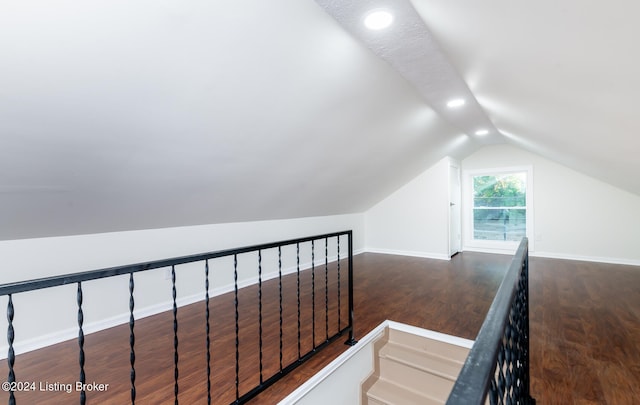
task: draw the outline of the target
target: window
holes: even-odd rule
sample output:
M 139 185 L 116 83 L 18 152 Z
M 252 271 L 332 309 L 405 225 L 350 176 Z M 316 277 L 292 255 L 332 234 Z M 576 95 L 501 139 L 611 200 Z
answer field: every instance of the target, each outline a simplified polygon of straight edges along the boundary
M 471 247 L 484 248 L 507 249 L 515 248 L 522 238 L 531 234 L 533 225 L 532 214 L 532 193 L 531 168 L 519 168 L 498 169 L 486 170 L 476 170 L 468 172 L 466 177 L 467 207 L 465 215 L 467 225 L 466 230 L 466 244 Z
M 526 172 L 519 172 L 506 174 L 473 176 L 473 239 L 480 240 L 520 241 L 526 234 Z

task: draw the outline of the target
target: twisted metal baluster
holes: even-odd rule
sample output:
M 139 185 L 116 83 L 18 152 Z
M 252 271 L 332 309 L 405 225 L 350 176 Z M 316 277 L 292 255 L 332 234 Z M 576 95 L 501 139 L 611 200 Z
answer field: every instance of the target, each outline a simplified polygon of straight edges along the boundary
M 211 404 L 211 363 L 210 340 L 210 312 L 209 303 L 210 299 L 209 294 L 209 265 L 208 258 L 205 262 L 205 286 L 206 294 L 205 292 L 206 315 L 206 348 L 207 352 L 206 356 L 207 362 L 207 404 Z
M 7 317 L 8 323 L 7 336 L 8 344 L 9 344 L 7 361 L 9 370 L 8 375 L 7 382 L 11 383 L 15 383 L 15 371 L 14 373 L 15 354 L 13 344 L 15 336 L 14 333 L 13 321 L 14 317 L 14 307 L 12 299 L 12 294 L 8 295 Z M 9 405 L 15 405 L 16 403 L 14 392 L 13 390 L 9 390 Z
M 352 231 L 348 231 L 348 289 L 349 331 L 349 335 L 348 340 L 344 343 L 353 347 L 357 342 L 355 338 L 354 319 L 354 313 L 353 274 L 353 236 Z
M 130 273 L 129 282 L 129 291 L 130 295 L 129 300 L 130 320 L 129 318 L 130 336 L 129 340 L 130 342 L 130 362 L 131 368 L 130 373 L 131 391 L 130 389 L 131 399 L 131 404 L 135 405 L 136 393 L 135 381 L 136 377 L 135 364 L 135 339 L 134 328 L 135 324 L 134 311 L 134 280 L 133 273 Z
M 497 405 L 498 403 L 498 391 L 497 382 L 494 378 L 489 382 L 491 383 L 489 393 L 488 393 L 490 405 Z
M 524 388 L 524 397 L 527 402 L 531 404 L 535 404 L 535 400 L 531 397 L 530 386 L 531 379 L 530 378 L 530 328 L 529 321 L 530 323 L 529 312 L 530 308 L 529 299 L 529 261 L 528 248 L 525 257 L 521 275 L 523 284 L 522 288 L 523 300 L 523 317 L 525 318 L 523 321 L 523 348 L 524 352 L 523 359 L 523 365 L 525 382 L 523 380 Z
M 297 259 L 297 265 L 296 269 L 297 277 L 297 329 L 298 337 L 297 341 L 298 351 L 298 359 L 302 358 L 301 357 L 301 311 L 300 288 L 300 247 L 299 243 L 296 243 Z
M 329 331 L 328 333 L 329 325 L 329 310 L 328 291 L 329 287 L 328 286 L 328 238 L 325 238 L 325 333 L 325 340 L 328 341 L 329 339 Z
M 77 317 L 79 329 L 78 335 L 79 351 L 79 360 L 80 370 L 79 381 L 82 385 L 83 388 L 80 393 L 80 404 L 84 405 L 86 401 L 86 393 L 84 389 L 85 379 L 85 374 L 84 367 L 85 361 L 84 344 L 84 340 L 83 323 L 84 319 L 82 307 L 83 300 L 83 296 L 81 282 L 77 282 L 77 293 L 78 315 Z
M 316 317 L 315 316 L 315 253 L 314 240 L 312 240 L 311 243 L 312 267 L 312 348 L 314 351 L 316 347 L 315 332 L 315 321 Z
M 263 332 L 262 321 L 263 317 L 262 316 L 263 307 L 262 298 L 262 259 L 261 250 L 258 250 L 258 272 L 259 278 L 258 282 L 259 312 L 259 364 L 260 384 L 264 383 L 263 382 L 263 341 L 262 336 Z
M 338 331 L 342 331 L 341 324 L 341 288 L 340 265 L 340 237 L 338 234 L 337 239 L 337 278 L 338 312 Z
M 239 321 L 238 298 L 238 281 L 237 258 L 237 254 L 234 254 L 234 295 L 235 317 L 235 358 L 236 362 L 235 367 L 235 387 L 236 401 L 239 397 Z
M 177 310 L 177 306 L 176 297 L 177 299 L 176 280 L 175 265 L 172 265 L 171 275 L 172 281 L 173 314 L 173 321 L 174 343 L 174 401 L 175 405 L 178 405 L 178 399 L 179 387 L 178 380 L 179 374 L 178 363 L 179 359 L 178 350 L 178 329 Z
M 283 320 L 283 306 L 282 283 L 282 258 L 281 245 L 278 248 L 278 263 L 279 285 L 279 359 L 280 371 L 284 370 L 283 369 Z

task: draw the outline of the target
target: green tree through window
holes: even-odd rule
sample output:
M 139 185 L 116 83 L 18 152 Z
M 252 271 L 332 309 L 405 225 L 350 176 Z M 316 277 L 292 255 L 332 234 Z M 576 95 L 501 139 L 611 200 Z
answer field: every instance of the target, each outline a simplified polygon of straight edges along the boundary
M 526 172 L 495 175 L 473 176 L 474 204 L 473 213 L 474 239 L 487 240 L 518 241 L 526 234 Z

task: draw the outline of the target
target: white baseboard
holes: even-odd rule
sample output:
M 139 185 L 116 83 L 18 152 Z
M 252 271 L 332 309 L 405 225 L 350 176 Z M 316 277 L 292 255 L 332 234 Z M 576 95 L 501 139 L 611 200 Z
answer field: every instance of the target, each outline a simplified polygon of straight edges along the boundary
M 369 346 L 376 340 L 382 336 L 386 327 L 388 326 L 387 320 L 379 325 L 366 335 L 358 340 L 357 344 L 351 347 L 314 375 L 285 398 L 277 404 L 280 405 L 292 405 L 297 403 L 308 393 L 328 378 L 334 372 L 359 352 L 364 349 L 371 350 Z M 360 380 L 354 383 L 359 384 Z
M 14 350 L 17 355 L 69 340 L 77 338 L 78 329 L 74 327 L 39 336 L 15 343 Z M 530 252 L 530 256 L 537 257 L 594 262 L 636 266 L 640 266 L 640 260 L 585 256 L 553 253 L 549 252 Z M 83 327 L 84 333 L 89 334 L 127 323 L 129 319 L 129 313 L 127 312 L 97 321 L 87 323 Z M 354 256 L 367 252 L 398 255 L 443 260 L 451 260 L 448 256 L 440 254 L 384 249 L 366 248 L 354 251 Z M 135 310 L 135 316 L 137 320 L 171 310 L 174 302 L 168 300 L 157 304 Z M 189 305 L 204 300 L 204 292 L 194 295 L 178 298 L 177 303 L 178 307 Z M 210 298 L 234 291 L 234 284 L 215 287 L 209 290 Z M 258 283 L 258 276 L 240 281 L 237 288 L 244 288 Z M 488 253 L 513 254 L 503 251 L 491 251 L 465 248 L 465 251 L 472 251 Z M 277 271 L 262 275 L 264 282 L 278 277 Z M 0 346 L 0 359 L 5 359 L 8 348 L 6 343 Z M 296 267 L 289 267 L 282 270 L 282 275 L 288 275 L 296 272 Z M 311 268 L 311 262 L 301 264 L 301 270 L 307 270 Z M 329 257 L 329 263 L 336 262 L 337 256 Z M 320 263 L 316 263 L 316 267 L 323 265 L 324 261 Z
M 78 334 L 78 327 L 72 327 L 16 342 L 14 342 L 14 351 L 16 355 L 25 353 L 76 338 Z M 114 316 L 83 324 L 83 331 L 86 335 L 124 324 L 129 322 L 129 313 L 125 312 Z M 167 300 L 150 306 L 135 309 L 134 314 L 136 321 L 141 319 L 167 311 L 173 310 L 173 300 Z M 177 298 L 176 302 L 177 306 L 181 307 L 205 300 L 205 291 L 200 293 Z M 233 283 L 208 289 L 211 298 L 234 291 L 235 287 Z M 258 275 L 238 282 L 239 289 L 258 284 Z M 262 282 L 278 278 L 278 271 L 263 274 Z M 296 273 L 298 266 L 290 266 L 282 269 L 282 276 Z M 0 348 L 0 360 L 7 358 L 8 344 L 4 343 Z M 312 269 L 312 262 L 300 263 L 300 271 Z M 324 260 L 315 263 L 316 269 L 323 267 L 326 262 Z M 328 257 L 328 263 L 337 262 L 337 255 Z M 354 250 L 354 256 L 363 253 L 364 249 Z M 347 258 L 346 254 L 341 254 L 341 259 Z
M 603 263 L 612 264 L 617 264 L 635 266 L 640 266 L 640 260 L 632 259 L 624 259 L 607 257 L 587 256 L 568 254 L 557 253 L 547 252 L 542 252 L 539 251 L 535 252 L 531 252 L 528 254 L 532 257 L 536 257 L 558 259 Z
M 417 327 L 389 320 L 385 320 L 365 336 L 359 340 L 355 346 L 348 349 L 304 383 L 277 405 L 292 405 L 299 402 L 311 391 L 326 380 L 339 368 L 350 360 L 361 350 L 370 350 L 373 356 L 373 343 L 382 336 L 386 328 L 398 330 L 407 333 L 427 338 L 470 349 L 473 345 L 474 341 L 467 339 Z M 358 386 L 362 381 L 352 381 L 352 386 Z
M 364 251 L 371 253 L 376 253 L 396 255 L 425 258 L 431 259 L 446 260 L 450 260 L 449 256 L 444 254 L 424 252 L 414 251 L 399 250 L 389 249 L 369 248 L 365 248 Z
M 511 256 L 515 255 L 516 249 L 503 249 L 489 248 L 485 248 L 473 247 L 465 246 L 463 249 L 464 252 L 470 252 L 487 253 L 492 254 L 511 255 Z
M 589 256 L 539 251 L 534 251 L 530 249 L 529 254 L 530 257 L 536 257 L 557 259 L 603 263 L 610 264 L 616 264 L 636 266 L 640 266 L 640 260 L 634 259 L 617 258 L 607 257 Z M 463 251 L 467 251 L 494 254 L 515 255 L 515 250 L 483 248 L 478 248 L 465 246 Z
M 476 341 L 431 330 L 393 321 L 387 320 L 386 322 L 389 328 L 430 339 L 470 349 Z
M 78 336 L 78 327 L 72 327 L 58 331 L 39 336 L 14 343 L 14 351 L 16 355 L 22 354 L 79 337 Z M 85 336 L 99 331 L 129 323 L 129 313 L 121 313 L 121 314 L 100 320 L 87 323 L 83 325 L 83 331 Z M 165 302 L 146 307 L 139 310 L 135 309 L 135 319 L 138 320 L 167 311 L 172 310 L 173 306 L 173 301 L 165 301 Z M 176 300 L 177 307 L 182 307 L 203 300 L 203 296 L 199 294 L 193 296 L 180 298 Z M 4 344 L 0 349 L 0 359 L 6 359 L 7 355 L 8 345 Z

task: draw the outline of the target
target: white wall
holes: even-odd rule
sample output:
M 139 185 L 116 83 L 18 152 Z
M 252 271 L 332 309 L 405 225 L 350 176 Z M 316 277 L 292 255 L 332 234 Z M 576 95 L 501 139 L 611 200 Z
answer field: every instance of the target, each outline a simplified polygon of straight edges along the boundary
M 385 321 L 359 340 L 355 346 L 351 347 L 314 375 L 281 401 L 277 405 L 323 405 L 329 403 L 333 405 L 349 405 L 361 403 L 361 384 L 374 370 L 374 343 L 384 335 L 385 329 L 389 326 L 389 321 Z
M 0 242 L 0 256 L 3 264 L 0 270 L 0 284 L 174 257 L 352 229 L 354 233 L 354 252 L 362 251 L 364 244 L 364 214 L 346 215 L 185 227 L 73 236 L 4 241 Z M 47 290 L 17 294 L 13 298 L 15 307 L 16 351 L 22 352 L 77 336 L 76 284 Z M 85 319 L 85 332 L 91 332 L 128 321 L 128 275 L 83 284 Z M 167 268 L 136 274 L 136 317 L 145 316 L 171 308 L 171 283 L 167 276 Z M 179 304 L 187 304 L 204 298 L 204 272 L 201 264 L 181 265 L 176 268 Z M 214 294 L 229 291 L 233 284 L 233 268 L 230 259 L 220 259 L 211 265 L 210 292 Z M 255 260 L 245 266 L 239 258 L 239 285 L 246 285 L 257 280 Z M 277 274 L 277 256 L 267 251 L 263 258 L 265 279 Z M 287 251 L 283 249 L 283 267 L 292 269 L 295 262 L 293 249 Z M 347 254 L 346 237 L 341 242 L 341 258 Z M 8 297 L 0 297 L 0 308 L 6 308 Z M 335 256 L 335 241 L 331 241 L 329 255 Z M 6 330 L 6 317 L 0 319 L 0 330 Z M 300 261 L 309 262 L 310 249 Z M 6 342 L 0 347 L 0 353 L 6 354 Z M 319 247 L 324 253 L 324 245 Z
M 449 259 L 448 245 L 449 219 L 449 172 L 450 158 L 444 158 L 437 163 L 367 211 L 365 216 L 366 237 L 365 242 L 367 251 L 444 259 Z
M 533 165 L 534 209 L 534 248 L 531 255 L 640 265 L 640 196 L 627 192 L 548 160 L 540 156 L 510 145 L 496 145 L 482 148 L 462 161 L 463 178 L 465 170 L 469 170 L 529 165 Z M 468 208 L 467 190 L 463 188 L 463 210 Z M 467 228 L 466 221 L 463 225 L 463 233 Z
M 514 146 L 507 145 L 485 146 L 461 162 L 463 181 L 465 170 L 472 170 L 520 166 L 533 166 L 533 185 L 534 235 L 532 239 L 532 255 L 561 258 L 640 265 L 640 196 L 630 193 Z M 448 259 L 448 169 L 450 158 L 445 158 L 406 184 L 398 190 L 365 212 L 365 245 L 367 251 Z M 463 213 L 468 205 L 468 196 L 463 187 Z M 463 215 L 463 241 L 468 235 L 467 224 Z M 470 246 L 462 246 L 468 251 Z
M 348 229 L 354 229 L 354 250 L 448 259 L 448 171 L 450 160 L 446 157 L 363 214 L 356 214 L 268 221 L 223 224 L 74 236 L 4 241 L 0 242 L 0 255 L 3 261 L 0 271 L 0 283 L 31 279 L 223 249 Z M 629 193 L 513 146 L 500 145 L 483 148 L 461 162 L 461 170 L 467 170 L 529 165 L 533 166 L 534 188 L 535 248 L 532 255 L 640 265 L 640 196 Z M 75 286 L 63 286 L 53 290 L 16 295 L 16 349 L 20 352 L 74 336 L 76 332 Z M 100 288 L 90 282 L 85 285 L 86 332 L 126 322 L 128 309 L 128 280 L 124 276 L 105 281 Z M 136 275 L 136 285 L 148 284 L 157 287 L 136 289 L 136 314 L 142 316 L 169 309 L 171 284 L 164 269 Z M 202 292 L 202 269 L 184 265 L 179 274 L 191 274 L 178 280 L 178 296 L 180 303 L 187 303 Z M 211 281 L 213 293 L 226 291 L 232 284 L 232 273 L 215 271 Z M 241 285 L 255 281 L 256 274 L 241 273 Z M 6 330 L 6 317 L 0 317 L 0 330 Z M 1 297 L 0 308 L 6 307 L 7 297 Z M 265 264 L 266 278 L 273 267 Z M 0 353 L 6 353 L 5 347 L 0 347 Z
M 387 319 L 360 340 L 356 346 L 350 348 L 299 387 L 279 403 L 279 405 L 323 405 L 327 403 L 338 405 L 349 405 L 361 403 L 361 385 L 374 371 L 376 353 L 374 349 L 374 344 L 383 337 L 386 329 L 392 329 L 434 341 L 439 341 L 469 349 L 473 346 L 474 341 L 388 320 Z

